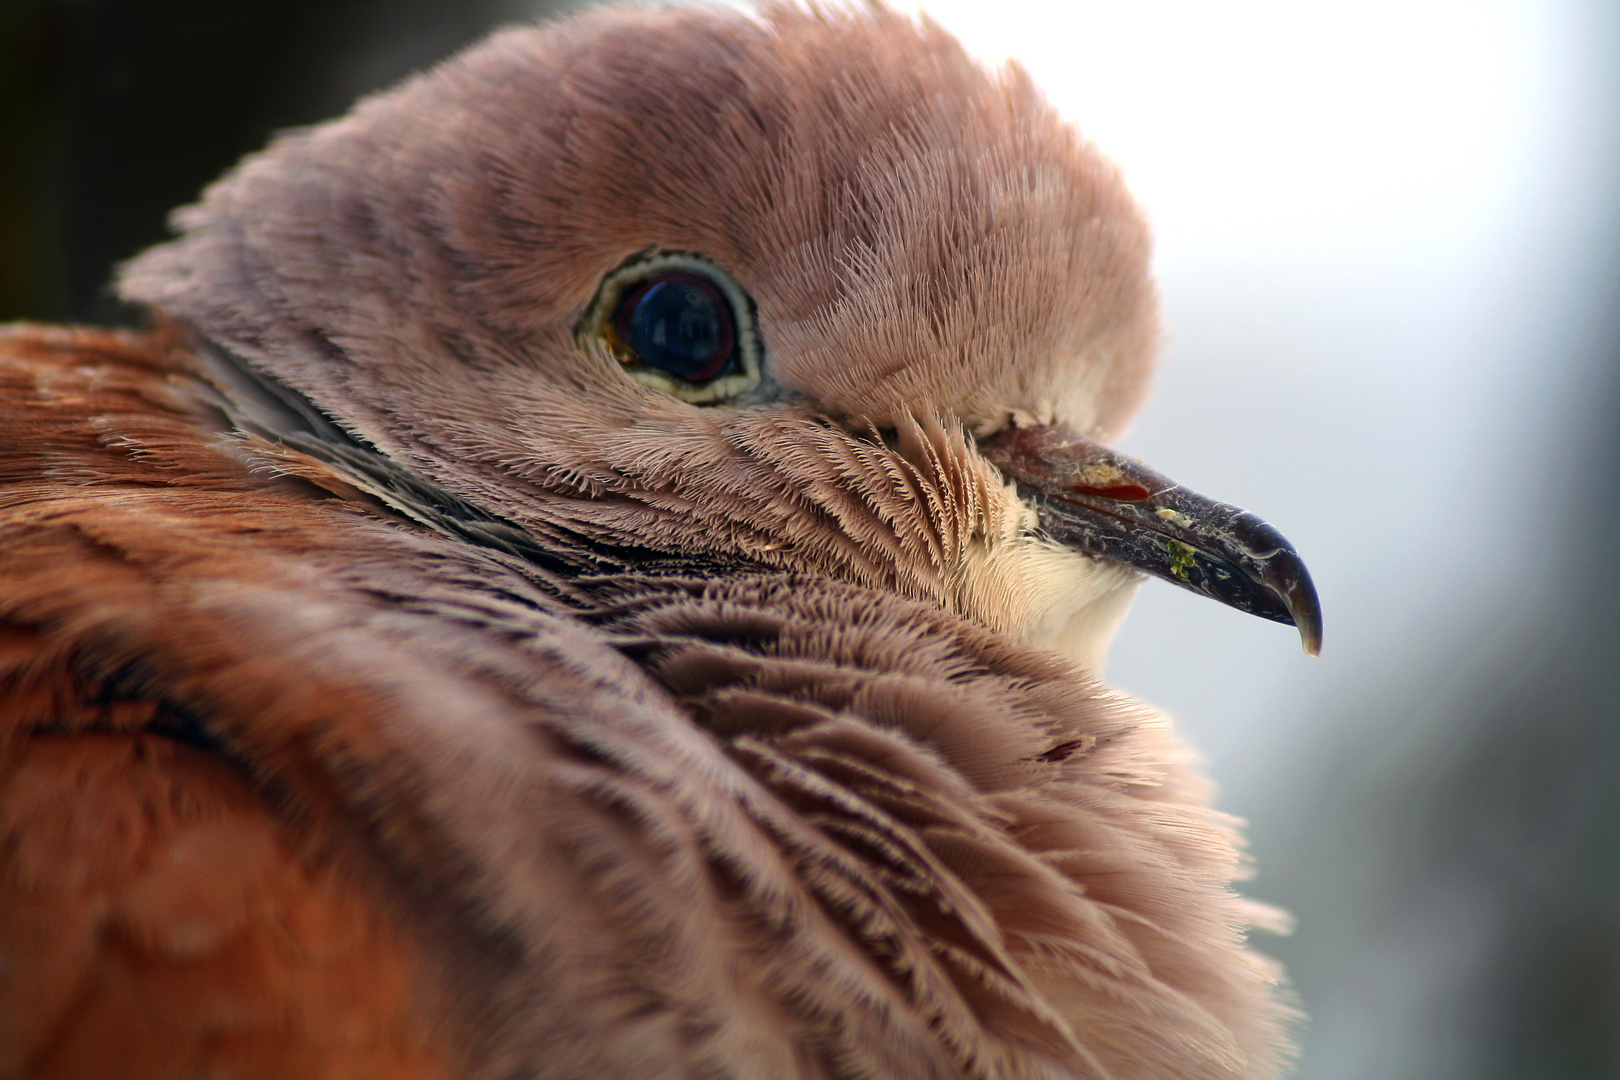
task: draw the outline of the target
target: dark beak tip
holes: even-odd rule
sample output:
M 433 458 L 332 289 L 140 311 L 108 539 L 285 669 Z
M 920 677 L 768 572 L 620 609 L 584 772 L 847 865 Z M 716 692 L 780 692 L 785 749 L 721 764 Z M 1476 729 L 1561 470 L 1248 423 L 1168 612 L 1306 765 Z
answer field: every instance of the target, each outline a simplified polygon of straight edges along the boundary
M 1302 647 L 1307 656 L 1319 657 L 1323 638 L 1323 628 L 1321 608 L 1313 583 L 1307 577 L 1287 591 L 1286 602 L 1289 612 L 1300 635 Z

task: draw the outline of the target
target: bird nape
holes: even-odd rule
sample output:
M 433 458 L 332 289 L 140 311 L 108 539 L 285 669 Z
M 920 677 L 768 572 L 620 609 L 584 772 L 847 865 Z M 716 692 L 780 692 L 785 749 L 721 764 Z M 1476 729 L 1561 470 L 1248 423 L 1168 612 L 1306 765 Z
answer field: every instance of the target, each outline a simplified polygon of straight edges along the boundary
M 509 29 L 325 125 L 286 133 L 174 215 L 177 238 L 123 267 L 119 292 L 155 313 L 143 333 L 17 325 L 0 332 L 0 1077 L 915 1077 L 1260 1078 L 1286 1066 L 1293 1012 L 1278 972 L 1245 938 L 1280 917 L 1238 896 L 1239 840 L 1162 716 L 1097 681 L 1103 651 L 1144 572 L 1298 629 L 1314 653 L 1321 619 L 1304 564 L 1269 524 L 1177 486 L 1106 446 L 1143 399 L 1161 329 L 1145 225 L 1116 171 L 1054 113 L 1017 67 L 986 72 L 937 26 L 882 9 L 768 7 L 758 14 L 683 8 L 599 10 L 553 26 Z

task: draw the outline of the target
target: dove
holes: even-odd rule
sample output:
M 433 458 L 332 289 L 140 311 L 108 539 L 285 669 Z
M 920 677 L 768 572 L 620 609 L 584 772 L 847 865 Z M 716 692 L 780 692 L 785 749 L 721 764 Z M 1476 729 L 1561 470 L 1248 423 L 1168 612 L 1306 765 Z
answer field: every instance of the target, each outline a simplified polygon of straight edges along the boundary
M 1241 896 L 1242 842 L 1166 717 L 1101 681 L 1107 644 L 1144 577 L 1156 577 L 1321 640 L 1321 610 L 1299 554 L 1261 518 L 1185 489 L 1109 446 L 1146 397 L 1162 332 L 1147 225 L 1116 169 L 1057 114 L 1016 64 L 989 71 L 933 22 L 884 9 L 770 5 L 758 10 L 604 8 L 549 26 L 511 27 L 325 124 L 282 134 L 174 215 L 175 237 L 121 268 L 118 293 L 153 312 L 141 331 L 18 325 L 0 331 L 0 1077 L 1183 1078 L 1271 1078 L 1288 1066 L 1295 1009 L 1279 968 L 1247 943 L 1283 916 Z

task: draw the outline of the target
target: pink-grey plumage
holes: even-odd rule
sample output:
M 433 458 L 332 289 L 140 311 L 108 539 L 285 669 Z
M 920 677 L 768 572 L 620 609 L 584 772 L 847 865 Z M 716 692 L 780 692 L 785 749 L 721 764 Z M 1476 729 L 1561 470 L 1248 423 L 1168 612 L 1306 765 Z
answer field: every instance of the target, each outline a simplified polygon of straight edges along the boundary
M 126 266 L 120 288 L 164 320 L 145 336 L 15 327 L 0 338 L 0 1047 L 0 1077 L 220 1074 L 463 1077 L 1272 1077 L 1287 1060 L 1290 1008 L 1246 931 L 1276 917 L 1237 896 L 1238 841 L 1162 716 L 1097 681 L 1099 661 L 1140 577 L 1133 564 L 1320 634 L 1304 568 L 1254 519 L 1182 492 L 1101 447 L 1142 403 L 1160 329 L 1145 224 L 1114 169 L 1050 110 L 1017 67 L 987 73 L 938 27 L 892 13 L 771 7 L 758 16 L 706 10 L 599 10 L 554 27 L 511 29 L 324 126 L 284 135 L 175 216 L 180 237 Z M 628 357 L 598 292 L 647 257 L 714 274 L 747 295 L 737 332 L 757 333 L 758 355 L 712 389 Z M 24 991 L 18 957 L 44 972 Z

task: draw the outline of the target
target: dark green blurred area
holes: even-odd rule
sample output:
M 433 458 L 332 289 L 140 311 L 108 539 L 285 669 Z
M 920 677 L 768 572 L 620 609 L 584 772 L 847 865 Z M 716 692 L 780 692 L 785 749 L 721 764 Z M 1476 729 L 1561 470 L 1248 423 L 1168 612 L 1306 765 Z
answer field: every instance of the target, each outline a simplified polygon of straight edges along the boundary
M 107 287 L 115 264 L 165 237 L 168 210 L 194 200 L 201 188 L 280 128 L 316 122 L 342 112 L 354 98 L 437 60 L 495 25 L 580 5 L 569 0 L 0 0 L 0 322 L 21 318 L 55 321 L 128 322 L 133 316 L 113 299 Z

